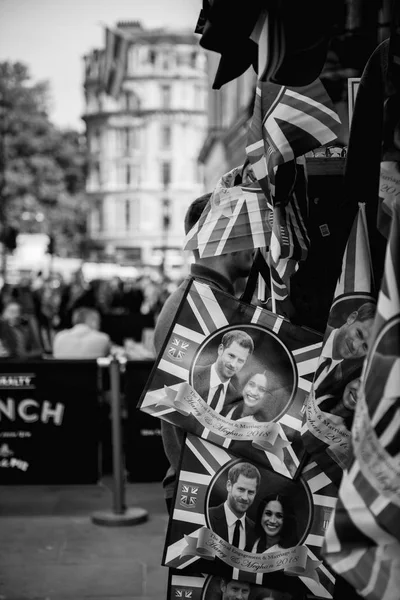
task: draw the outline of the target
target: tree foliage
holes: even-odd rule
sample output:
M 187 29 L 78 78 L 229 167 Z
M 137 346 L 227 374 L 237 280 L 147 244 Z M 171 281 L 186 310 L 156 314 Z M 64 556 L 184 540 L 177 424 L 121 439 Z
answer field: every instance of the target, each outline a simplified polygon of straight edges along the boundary
M 3 221 L 17 227 L 21 233 L 51 233 L 56 239 L 56 253 L 65 256 L 80 256 L 85 245 L 87 211 L 87 204 L 84 189 L 86 170 L 86 148 L 82 135 L 72 130 L 60 130 L 49 120 L 48 111 L 49 85 L 45 82 L 32 82 L 27 66 L 21 63 L 0 62 L 0 134 L 1 138 L 0 189 L 0 215 Z

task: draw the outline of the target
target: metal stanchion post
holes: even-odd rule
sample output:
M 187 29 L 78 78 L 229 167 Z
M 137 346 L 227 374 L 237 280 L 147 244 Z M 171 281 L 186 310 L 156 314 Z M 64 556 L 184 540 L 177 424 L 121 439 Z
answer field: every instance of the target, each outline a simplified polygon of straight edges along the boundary
M 148 513 L 145 509 L 137 507 L 126 508 L 125 503 L 125 490 L 122 453 L 121 401 L 120 386 L 120 363 L 115 356 L 108 359 L 102 360 L 99 364 L 102 366 L 109 366 L 110 372 L 111 394 L 112 441 L 113 469 L 113 509 L 110 511 L 105 511 L 95 512 L 92 516 L 92 522 L 98 525 L 111 526 L 128 526 L 142 523 L 148 519 Z

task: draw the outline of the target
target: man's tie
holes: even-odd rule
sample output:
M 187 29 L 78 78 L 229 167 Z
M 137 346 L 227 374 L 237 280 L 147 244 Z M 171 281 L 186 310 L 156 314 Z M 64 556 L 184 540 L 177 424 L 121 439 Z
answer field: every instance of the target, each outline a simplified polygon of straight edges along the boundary
M 232 541 L 232 545 L 238 548 L 239 548 L 240 536 L 241 521 L 238 519 L 235 524 L 235 527 Z
M 210 405 L 215 411 L 224 387 L 222 383 L 220 383 L 217 388 L 211 400 Z
M 314 380 L 314 387 L 316 383 L 318 387 L 319 385 L 323 379 L 322 375 L 326 375 L 332 363 L 332 358 L 327 357 L 329 358 L 324 359 L 318 367 L 315 373 Z

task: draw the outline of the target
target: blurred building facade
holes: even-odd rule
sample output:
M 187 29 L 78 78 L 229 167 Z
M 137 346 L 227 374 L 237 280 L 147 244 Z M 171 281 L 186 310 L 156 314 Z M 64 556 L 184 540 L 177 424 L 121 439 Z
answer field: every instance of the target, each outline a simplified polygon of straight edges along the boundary
M 207 135 L 200 151 L 198 159 L 203 168 L 204 174 L 204 181 L 206 190 L 211 192 L 220 177 L 231 169 L 244 163 L 246 156 L 245 150 L 247 134 L 253 110 L 254 99 L 257 77 L 253 68 L 248 69 L 245 73 L 238 78 L 226 84 L 220 90 L 213 90 L 212 87 L 220 58 L 219 54 L 208 52 L 208 112 Z
M 162 29 L 145 30 L 138 22 L 121 22 L 116 25 L 133 39 L 129 46 L 126 74 L 118 100 L 106 95 L 99 85 L 99 75 L 104 49 L 94 50 L 85 58 L 85 120 L 89 151 L 89 170 L 87 182 L 87 192 L 91 202 L 89 232 L 93 244 L 92 257 L 112 257 L 122 263 L 151 265 L 166 264 L 182 264 L 183 218 L 187 207 L 194 198 L 204 193 L 204 179 L 202 169 L 197 160 L 207 132 L 207 56 L 198 44 L 198 37 L 187 31 L 170 31 Z

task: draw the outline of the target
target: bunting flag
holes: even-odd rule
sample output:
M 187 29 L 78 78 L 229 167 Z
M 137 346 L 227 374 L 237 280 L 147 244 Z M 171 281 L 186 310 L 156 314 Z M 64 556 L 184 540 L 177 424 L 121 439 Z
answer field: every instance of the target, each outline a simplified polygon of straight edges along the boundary
M 221 177 L 210 199 L 199 220 L 185 238 L 184 250 L 198 250 L 201 257 L 214 256 L 254 248 L 263 248 L 270 244 L 272 207 L 266 198 L 258 184 L 248 181 L 248 185 L 234 185 L 236 176 L 240 175 L 242 168 L 238 167 Z
M 258 181 L 265 192 L 270 193 L 275 197 L 275 181 L 278 167 L 299 157 L 316 148 L 336 140 L 341 122 L 321 81 L 318 79 L 306 86 L 295 88 L 281 86 L 271 83 L 258 82 L 253 117 L 248 136 L 248 143 L 246 152 Z
M 131 40 L 125 33 L 118 29 L 111 29 L 107 27 L 106 32 L 105 52 L 103 70 L 103 86 L 106 93 L 116 99 L 118 98 L 121 90 L 123 81 L 126 73 L 128 48 Z
M 194 573 L 223 574 L 230 580 L 248 581 L 253 584 L 280 589 L 295 595 L 303 593 L 313 594 L 318 597 L 332 598 L 335 578 L 332 572 L 321 560 L 321 549 L 326 531 L 337 500 L 337 488 L 316 463 L 309 463 L 296 481 L 289 480 L 270 470 L 257 467 L 261 476 L 253 502 L 247 507 L 246 519 L 256 522 L 259 502 L 269 494 L 280 494 L 290 499 L 293 512 L 293 529 L 290 540 L 291 548 L 281 548 L 269 557 L 268 552 L 257 555 L 254 544 L 254 538 L 245 552 L 228 544 L 223 532 L 225 519 L 212 520 L 211 513 L 222 506 L 227 496 L 226 484 L 229 468 L 242 461 L 225 449 L 215 446 L 207 441 L 189 434 L 185 441 L 171 519 L 168 530 L 162 563 L 185 576 Z M 305 563 L 311 567 L 285 574 L 284 566 L 290 564 L 290 559 L 284 556 L 296 553 L 296 547 L 304 553 Z M 207 548 L 202 548 L 201 540 L 208 536 L 214 540 Z M 251 551 L 254 559 L 248 558 Z
M 277 300 L 283 300 L 288 296 L 290 277 L 298 269 L 298 262 L 306 258 L 309 245 L 306 226 L 308 212 L 307 181 L 304 155 L 314 149 L 335 140 L 339 130 L 340 120 L 321 81 L 317 79 L 312 84 L 299 88 L 292 88 L 269 83 L 258 82 L 253 117 L 248 136 L 248 143 L 246 151 L 256 177 L 267 198 L 271 198 L 273 208 L 271 245 L 268 260 L 272 277 L 272 291 Z
M 361 388 L 352 432 L 353 452 L 350 459 L 347 472 L 343 476 L 335 516 L 327 532 L 324 548 L 325 556 L 335 571 L 343 576 L 362 596 L 372 600 L 398 600 L 400 584 L 400 208 L 398 204 L 392 206 L 392 223 L 386 253 L 384 275 L 378 299 L 377 314 L 374 324 L 373 339 L 363 371 Z
M 326 469 L 331 464 L 331 476 L 340 481 L 350 449 L 350 431 L 354 407 L 349 404 L 355 397 L 364 358 L 366 354 L 376 308 L 372 290 L 372 274 L 364 204 L 359 204 L 359 210 L 354 222 L 344 254 L 341 274 L 338 280 L 324 338 L 324 343 L 310 394 L 307 401 L 302 431 L 302 438 L 308 452 Z
M 232 451 L 269 467 L 289 478 L 296 477 L 305 452 L 299 436 L 303 417 L 302 409 L 312 381 L 321 349 L 322 337 L 319 333 L 293 325 L 280 316 L 240 301 L 216 289 L 194 280 L 188 287 L 168 336 L 144 391 L 139 405 L 140 409 Z M 241 414 L 228 416 L 229 410 L 224 413 L 225 403 L 217 413 L 207 403 L 210 384 L 210 367 L 216 362 L 223 335 L 239 330 L 254 343 L 253 353 L 247 355 L 245 364 L 231 379 L 229 391 L 229 409 L 241 402 L 243 389 L 252 373 L 266 374 L 269 400 L 264 405 L 268 412 L 246 422 L 236 420 Z M 272 441 L 262 447 L 260 437 Z M 196 374 L 201 372 L 202 384 L 197 379 Z M 182 395 L 189 397 L 185 403 Z
M 290 277 L 297 271 L 299 261 L 305 260 L 308 253 L 310 242 L 307 231 L 308 207 L 307 182 L 306 166 L 304 156 L 296 159 L 294 166 L 296 172 L 292 190 L 289 194 L 290 198 L 288 203 L 283 202 L 286 194 L 281 192 L 276 196 L 272 216 L 272 232 L 268 258 L 268 263 L 271 270 L 271 288 L 275 299 L 283 301 L 288 296 Z M 287 174 L 288 168 L 291 164 L 280 167 L 277 180 L 283 179 Z

